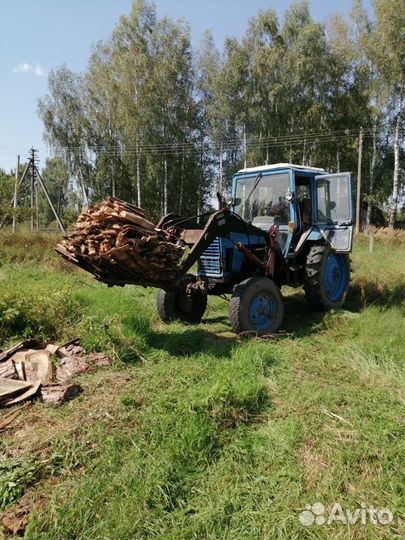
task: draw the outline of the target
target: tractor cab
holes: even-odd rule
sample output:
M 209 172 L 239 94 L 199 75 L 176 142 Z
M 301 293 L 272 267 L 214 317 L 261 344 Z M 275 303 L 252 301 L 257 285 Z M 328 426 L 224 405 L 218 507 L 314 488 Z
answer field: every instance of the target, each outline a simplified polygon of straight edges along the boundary
M 242 169 L 234 176 L 232 188 L 233 203 L 232 210 L 246 221 L 259 228 L 267 231 L 274 226 L 278 227 L 278 243 L 286 259 L 301 249 L 306 241 L 317 241 L 325 239 L 336 252 L 350 252 L 352 247 L 353 225 L 353 214 L 350 173 L 327 174 L 323 169 L 282 163 L 272 165 Z

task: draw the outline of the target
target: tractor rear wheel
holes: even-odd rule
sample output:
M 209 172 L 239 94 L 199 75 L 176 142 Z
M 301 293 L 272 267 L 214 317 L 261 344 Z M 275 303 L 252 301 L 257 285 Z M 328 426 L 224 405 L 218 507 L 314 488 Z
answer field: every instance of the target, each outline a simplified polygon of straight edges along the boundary
M 328 245 L 314 245 L 310 250 L 306 260 L 306 265 L 304 281 L 304 285 L 305 295 L 308 301 L 314 308 L 324 310 L 335 309 L 339 309 L 343 303 L 346 295 L 350 279 L 350 259 L 347 254 L 337 253 Z
M 245 280 L 235 287 L 229 306 L 230 321 L 233 329 L 236 333 L 247 332 L 251 332 L 260 335 L 274 333 L 280 326 L 282 322 L 284 314 L 284 305 L 279 287 L 272 280 L 262 277 L 253 277 Z
M 187 324 L 196 324 L 200 323 L 207 306 L 207 296 L 198 290 L 194 290 L 191 295 L 188 295 L 185 290 L 180 292 L 166 291 L 161 289 L 158 293 L 157 300 L 157 308 L 159 316 L 163 322 L 171 322 L 177 320 L 179 320 Z

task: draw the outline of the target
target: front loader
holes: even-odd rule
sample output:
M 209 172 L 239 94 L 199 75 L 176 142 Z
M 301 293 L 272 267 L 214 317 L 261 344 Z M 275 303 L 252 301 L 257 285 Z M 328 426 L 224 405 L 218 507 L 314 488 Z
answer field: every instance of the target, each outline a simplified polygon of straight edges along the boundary
M 182 264 L 182 276 L 159 291 L 156 305 L 161 319 L 166 322 L 177 320 L 190 324 L 200 323 L 206 309 L 208 295 L 231 294 L 229 313 L 231 325 L 235 333 L 248 332 L 260 335 L 276 332 L 282 323 L 284 311 L 281 289 L 285 285 L 304 288 L 306 298 L 313 308 L 325 310 L 340 307 L 344 301 L 350 278 L 350 263 L 349 254 L 352 248 L 353 228 L 353 211 L 350 173 L 327 174 L 323 169 L 287 164 L 277 164 L 243 169 L 233 177 L 231 204 L 224 204 L 220 198 L 220 209 L 210 214 L 204 227 L 193 218 L 185 218 L 172 214 L 163 217 L 155 227 L 164 232 L 169 240 L 190 248 Z M 196 266 L 195 273 L 189 271 Z

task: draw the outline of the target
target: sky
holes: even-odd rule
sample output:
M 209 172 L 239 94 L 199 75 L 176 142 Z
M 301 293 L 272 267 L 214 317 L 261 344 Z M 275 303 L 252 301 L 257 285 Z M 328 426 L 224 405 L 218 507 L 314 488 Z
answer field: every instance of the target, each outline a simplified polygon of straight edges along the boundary
M 50 152 L 43 140 L 43 126 L 37 115 L 37 99 L 47 93 L 47 75 L 50 70 L 65 63 L 73 71 L 83 71 L 86 67 L 92 45 L 109 37 L 120 16 L 130 12 L 132 0 L 0 0 L 0 167 L 8 171 L 15 167 L 16 155 L 20 153 L 22 162 L 26 161 L 31 146 L 39 150 L 40 166 L 44 164 Z M 281 17 L 291 3 L 291 0 L 155 0 L 158 16 L 167 16 L 173 19 L 185 18 L 191 25 L 193 46 L 197 46 L 204 31 L 211 28 L 217 46 L 221 48 L 227 36 L 242 37 L 246 29 L 247 21 L 261 9 L 275 8 Z M 316 21 L 326 22 L 336 11 L 347 17 L 350 12 L 353 0 L 310 0 L 311 14 Z

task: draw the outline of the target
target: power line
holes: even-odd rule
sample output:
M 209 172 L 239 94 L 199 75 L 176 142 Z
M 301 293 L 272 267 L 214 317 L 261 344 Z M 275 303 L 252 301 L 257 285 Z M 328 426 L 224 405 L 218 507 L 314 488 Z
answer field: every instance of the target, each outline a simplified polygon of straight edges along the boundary
M 93 150 L 99 149 L 102 150 L 134 150 L 138 149 L 143 151 L 152 149 L 159 150 L 181 151 L 188 148 L 218 146 L 222 145 L 227 147 L 234 146 L 239 146 L 245 143 L 242 137 L 234 139 L 206 141 L 202 143 L 196 141 L 184 142 L 181 143 L 176 141 L 167 143 L 139 144 L 137 148 L 135 145 L 96 145 L 89 147 Z M 295 134 L 280 136 L 275 136 L 263 138 L 250 138 L 245 140 L 248 145 L 257 144 L 270 144 L 282 142 L 285 143 L 292 141 L 299 140 L 299 141 L 317 139 L 339 135 L 343 137 L 348 137 L 353 134 L 358 135 L 358 129 L 353 130 L 341 130 L 333 132 L 326 132 L 302 134 Z M 75 146 L 67 146 L 66 149 L 73 150 L 77 149 L 79 150 L 83 148 L 82 144 Z
M 138 150 L 130 146 L 126 147 L 105 147 L 101 146 L 89 148 L 76 146 L 77 147 L 66 147 L 60 152 L 63 154 L 79 152 L 80 155 L 91 154 L 95 153 L 101 156 L 112 157 L 116 157 L 124 155 L 131 156 L 136 156 L 140 154 L 146 156 L 157 155 L 163 157 L 185 153 L 190 156 L 193 155 L 200 155 L 206 152 L 211 152 L 215 154 L 213 147 L 221 144 L 219 143 L 207 143 L 203 146 L 197 144 L 180 150 L 177 148 L 163 148 L 158 145 L 153 146 L 151 145 L 147 148 L 140 146 Z M 288 148 L 288 147 L 301 145 L 304 141 L 309 145 L 320 145 L 332 142 L 352 141 L 358 137 L 358 130 L 354 131 L 350 133 L 343 133 L 339 135 L 332 135 L 326 134 L 322 136 L 297 136 L 284 140 L 276 137 L 271 143 L 264 140 L 250 140 L 246 145 L 249 150 L 260 149 L 271 149 L 283 147 Z M 227 151 L 242 149 L 242 144 L 239 139 L 235 139 L 232 145 L 223 145 Z M 370 137 L 371 133 L 365 133 L 364 137 Z
M 244 145 L 244 138 L 240 138 L 206 141 L 202 143 L 197 141 L 175 141 L 163 143 L 137 144 L 139 146 L 131 145 L 108 145 L 104 144 L 91 146 L 90 149 L 94 151 L 98 149 L 107 150 L 126 150 L 124 151 L 135 150 L 143 151 L 150 150 L 159 150 L 181 151 L 190 148 L 210 146 L 218 146 L 222 145 L 227 147 Z M 350 137 L 352 135 L 358 136 L 358 127 L 351 129 L 345 129 L 330 131 L 294 133 L 278 136 L 247 138 L 245 142 L 249 145 L 260 143 L 265 144 L 277 142 L 291 142 L 296 140 L 303 141 L 310 141 L 316 139 L 328 138 L 332 136 Z M 363 128 L 364 134 L 372 134 L 374 127 Z M 65 147 L 70 150 L 76 149 L 80 150 L 84 146 L 78 145 L 74 146 Z
M 141 154 L 147 156 L 159 153 L 162 157 L 177 154 L 199 155 L 205 152 L 211 152 L 215 153 L 214 148 L 223 146 L 227 151 L 238 150 L 244 143 L 242 138 L 217 141 L 212 140 L 201 143 L 196 141 L 184 142 L 180 142 L 176 141 L 168 143 L 142 144 L 137 147 L 130 145 L 95 145 L 90 147 L 80 146 L 69 146 L 62 149 L 61 153 L 94 153 L 113 157 L 123 155 L 137 155 Z M 285 146 L 292 146 L 303 143 L 310 144 L 318 144 L 348 140 L 358 137 L 358 129 L 329 131 L 327 132 L 291 134 L 287 135 L 262 138 L 251 138 L 246 140 L 246 145 L 249 149 L 256 148 L 273 148 Z M 364 136 L 368 137 L 372 135 L 372 128 L 364 128 Z
M 236 144 L 239 145 L 245 143 L 241 137 L 236 139 L 212 141 L 206 141 L 203 143 L 195 141 L 183 142 L 179 142 L 175 141 L 166 143 L 140 144 L 138 146 L 132 145 L 95 145 L 91 148 L 110 149 L 134 149 L 138 148 L 142 150 L 153 149 L 160 149 L 181 150 L 184 148 L 198 146 L 205 147 L 203 146 L 221 145 L 219 144 L 228 145 Z M 288 140 L 292 140 L 296 138 L 304 139 L 305 138 L 329 136 L 335 132 L 330 133 L 308 134 L 291 135 L 281 136 L 275 136 L 263 138 L 255 138 L 245 139 L 248 144 L 258 142 L 268 142 Z M 72 146 L 74 145 L 65 148 L 74 149 L 79 149 L 83 147 L 82 145 Z M 350 135 L 349 130 L 345 130 L 344 134 L 345 136 Z M 358 130 L 350 130 L 353 132 L 358 133 Z
M 200 155 L 206 153 L 216 153 L 216 148 L 222 146 L 226 151 L 239 150 L 245 143 L 243 136 L 231 139 L 215 140 L 210 139 L 203 141 L 176 141 L 161 143 L 147 143 L 136 146 L 119 144 L 113 145 L 98 145 L 86 146 L 82 145 L 68 146 L 60 149 L 60 154 L 89 153 L 97 153 L 109 157 L 117 157 L 121 155 L 136 155 L 141 154 L 145 156 L 159 154 L 163 157 L 177 154 Z M 294 146 L 302 144 L 323 144 L 353 139 L 358 137 L 358 128 L 327 131 L 290 133 L 282 135 L 265 137 L 252 137 L 246 138 L 246 146 L 248 150 L 264 148 L 279 148 L 285 146 Z M 364 138 L 372 136 L 374 127 L 363 128 Z M 15 153 L 10 150 L 0 150 L 0 154 L 7 155 Z M 405 134 L 405 128 L 401 128 L 401 133 Z

